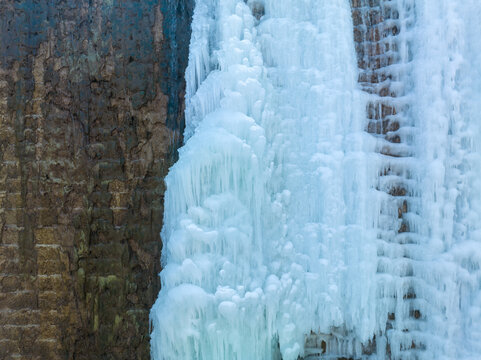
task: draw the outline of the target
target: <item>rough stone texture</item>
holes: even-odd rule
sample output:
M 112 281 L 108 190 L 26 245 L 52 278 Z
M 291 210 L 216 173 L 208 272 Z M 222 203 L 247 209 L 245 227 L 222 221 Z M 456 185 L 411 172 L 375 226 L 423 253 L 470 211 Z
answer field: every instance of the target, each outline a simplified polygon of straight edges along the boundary
M 159 290 L 160 253 L 161 247 L 159 235 L 162 224 L 163 178 L 175 158 L 183 127 L 183 73 L 186 65 L 193 0 L 1 0 L 0 5 L 0 359 L 149 359 L 148 318 L 149 310 Z

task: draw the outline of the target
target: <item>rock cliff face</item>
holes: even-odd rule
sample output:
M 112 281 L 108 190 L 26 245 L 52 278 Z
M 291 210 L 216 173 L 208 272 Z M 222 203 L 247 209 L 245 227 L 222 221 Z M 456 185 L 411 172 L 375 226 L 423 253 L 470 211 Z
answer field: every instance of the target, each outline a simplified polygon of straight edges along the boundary
M 149 359 L 148 313 L 159 290 L 160 253 L 161 249 L 159 234 L 162 225 L 163 179 L 175 158 L 183 127 L 183 76 L 187 60 L 193 0 L 48 0 L 2 0 L 0 7 L 0 359 Z

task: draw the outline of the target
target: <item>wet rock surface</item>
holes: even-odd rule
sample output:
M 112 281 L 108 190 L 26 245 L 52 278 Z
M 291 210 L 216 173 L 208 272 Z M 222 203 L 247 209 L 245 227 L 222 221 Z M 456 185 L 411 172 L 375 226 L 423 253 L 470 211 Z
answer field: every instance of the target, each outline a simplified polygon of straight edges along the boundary
M 87 0 L 5 0 L 0 3 L 0 329 L 0 359 L 149 359 L 149 310 L 158 293 L 161 245 L 159 235 L 162 225 L 164 177 L 175 159 L 183 128 L 183 76 L 187 60 L 193 0 L 149 0 L 145 1 Z

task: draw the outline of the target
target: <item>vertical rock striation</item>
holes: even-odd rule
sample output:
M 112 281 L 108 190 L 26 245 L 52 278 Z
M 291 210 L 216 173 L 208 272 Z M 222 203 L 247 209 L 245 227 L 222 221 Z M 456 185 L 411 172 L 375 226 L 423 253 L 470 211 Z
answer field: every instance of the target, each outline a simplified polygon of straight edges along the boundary
M 139 1 L 3 0 L 0 6 L 0 359 L 145 359 L 149 358 L 148 339 L 148 313 L 160 287 L 158 279 L 164 190 L 163 180 L 181 142 L 183 126 L 183 81 L 190 35 L 191 0 L 149 0 Z

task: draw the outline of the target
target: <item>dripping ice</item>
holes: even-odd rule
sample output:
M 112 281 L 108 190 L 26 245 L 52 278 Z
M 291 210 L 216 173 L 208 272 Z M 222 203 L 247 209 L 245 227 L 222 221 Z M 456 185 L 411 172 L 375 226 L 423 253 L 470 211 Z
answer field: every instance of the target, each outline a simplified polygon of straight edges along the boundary
M 382 214 L 386 196 L 376 188 L 384 159 L 378 152 L 378 141 L 365 131 L 368 95 L 359 90 L 350 3 L 346 0 L 196 0 L 187 73 L 185 145 L 179 150 L 179 160 L 168 173 L 164 215 L 162 289 L 151 313 L 153 359 L 257 360 L 266 359 L 292 360 L 309 354 L 309 334 L 339 334 L 339 338 L 327 344 L 332 355 L 367 358 L 362 347 L 384 331 L 391 306 L 403 307 L 401 300 L 393 305 L 379 299 L 381 293 L 400 293 L 404 284 L 396 282 L 395 275 L 378 273 L 380 239 L 384 225 Z M 406 94 L 411 104 L 407 115 L 416 131 L 411 146 L 415 157 L 405 160 L 405 166 L 410 168 L 417 201 L 413 204 L 416 260 L 415 269 L 417 300 L 425 318 L 415 331 L 425 348 L 415 356 L 428 359 L 477 359 L 481 351 L 481 191 L 480 125 L 476 115 L 480 113 L 481 71 L 476 66 L 481 58 L 481 43 L 473 26 L 481 14 L 481 6 L 475 1 L 415 1 L 390 1 L 391 6 L 413 9 L 415 24 L 405 30 L 404 40 L 410 47 L 410 72 Z M 380 340 L 370 359 L 388 359 Z M 412 354 L 391 348 L 393 359 L 410 359 Z M 389 339 L 394 343 L 407 342 L 401 335 Z M 386 268 L 398 266 L 392 261 Z

